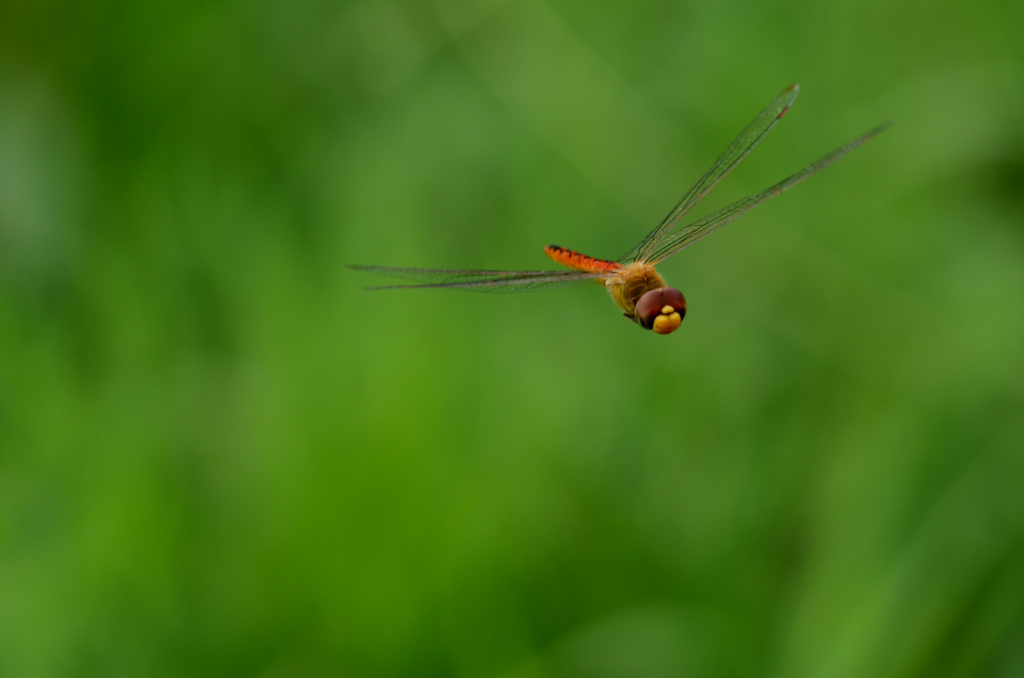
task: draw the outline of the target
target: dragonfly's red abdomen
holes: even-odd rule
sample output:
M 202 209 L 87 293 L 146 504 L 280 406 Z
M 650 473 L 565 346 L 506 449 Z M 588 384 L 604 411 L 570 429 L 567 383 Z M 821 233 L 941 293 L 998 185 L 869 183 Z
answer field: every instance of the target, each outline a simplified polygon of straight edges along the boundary
M 622 268 L 621 264 L 614 262 L 599 259 L 568 249 L 555 245 L 551 245 L 544 248 L 545 254 L 555 262 L 576 270 L 589 271 L 616 271 Z

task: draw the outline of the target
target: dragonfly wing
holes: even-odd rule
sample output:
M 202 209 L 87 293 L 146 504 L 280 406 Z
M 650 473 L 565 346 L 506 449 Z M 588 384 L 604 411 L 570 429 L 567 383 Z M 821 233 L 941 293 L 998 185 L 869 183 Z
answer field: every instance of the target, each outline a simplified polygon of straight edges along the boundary
M 806 179 L 833 163 L 889 127 L 891 122 L 887 121 L 851 142 L 835 150 L 808 166 L 765 190 L 733 203 L 704 218 L 690 224 L 673 233 L 657 244 L 647 259 L 651 264 L 656 264 L 764 202 L 773 198 Z
M 366 288 L 372 289 L 421 288 L 454 288 L 496 293 L 531 291 L 569 286 L 612 277 L 615 272 L 599 271 L 514 271 L 411 268 L 383 266 L 347 265 L 349 268 L 414 281 L 414 284 L 394 285 Z
M 785 90 L 764 108 L 752 122 L 745 128 L 694 186 L 688 191 L 677 205 L 658 226 L 618 261 L 622 262 L 642 260 L 647 262 L 651 255 L 687 212 L 695 205 L 750 153 L 757 144 L 772 130 L 794 101 L 799 91 L 799 86 L 795 84 Z

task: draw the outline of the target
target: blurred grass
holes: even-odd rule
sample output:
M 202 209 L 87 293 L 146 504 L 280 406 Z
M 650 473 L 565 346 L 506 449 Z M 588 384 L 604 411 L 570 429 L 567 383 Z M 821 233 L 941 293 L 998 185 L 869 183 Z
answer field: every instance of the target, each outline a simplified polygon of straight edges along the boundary
M 993 676 L 1024 674 L 1024 304 L 1024 58 L 1022 9 L 1008 3 L 630 3 L 438 0 L 432 3 L 12 3 L 0 6 L 0 674 L 6 675 Z M 625 323 L 599 289 L 500 297 L 442 292 L 370 293 L 345 263 L 501 268 L 545 267 L 540 247 L 552 242 L 611 258 L 625 251 L 660 218 L 760 107 L 793 80 L 804 88 L 786 122 L 708 200 L 706 211 L 767 185 L 890 116 L 895 127 L 827 172 L 667 262 L 662 273 L 689 296 L 690 314 L 679 333 L 662 340 Z

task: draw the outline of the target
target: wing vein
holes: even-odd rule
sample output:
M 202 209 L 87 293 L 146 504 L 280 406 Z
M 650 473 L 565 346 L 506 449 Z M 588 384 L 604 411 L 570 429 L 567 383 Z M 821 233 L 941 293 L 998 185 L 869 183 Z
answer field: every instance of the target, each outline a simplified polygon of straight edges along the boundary
M 765 190 L 735 202 L 673 233 L 659 244 L 650 255 L 649 263 L 656 264 L 728 223 L 761 204 L 777 196 L 830 165 L 889 127 L 892 121 L 887 121 L 858 138 L 835 150 Z
M 617 261 L 647 261 L 658 246 L 672 231 L 684 215 L 703 198 L 750 153 L 774 127 L 789 108 L 799 92 L 799 86 L 795 84 L 785 90 L 764 108 L 747 127 L 743 129 L 712 166 L 684 196 L 671 212 L 639 243 Z

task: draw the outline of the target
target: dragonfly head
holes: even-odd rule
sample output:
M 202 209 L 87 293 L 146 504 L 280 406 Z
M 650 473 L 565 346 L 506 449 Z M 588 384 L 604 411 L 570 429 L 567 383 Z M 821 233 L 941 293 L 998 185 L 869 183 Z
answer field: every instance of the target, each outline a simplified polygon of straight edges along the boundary
M 650 290 L 643 294 L 637 301 L 635 308 L 635 315 L 638 323 L 646 329 L 650 329 L 659 334 L 669 334 L 679 327 L 686 312 L 686 302 L 682 293 L 675 288 L 664 287 Z

